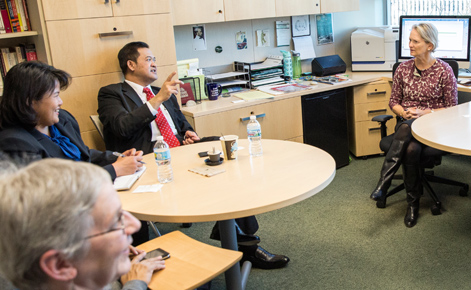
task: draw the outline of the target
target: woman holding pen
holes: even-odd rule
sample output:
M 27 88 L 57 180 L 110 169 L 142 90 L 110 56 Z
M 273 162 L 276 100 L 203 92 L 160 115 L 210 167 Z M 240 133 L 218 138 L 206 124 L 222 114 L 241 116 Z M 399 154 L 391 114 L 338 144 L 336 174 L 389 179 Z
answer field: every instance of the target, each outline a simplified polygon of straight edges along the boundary
M 0 149 L 13 157 L 36 159 L 54 157 L 89 162 L 101 166 L 108 171 L 113 180 L 118 176 L 132 174 L 141 166 L 142 152 L 131 149 L 123 152 L 124 157 L 117 157 L 110 151 L 104 152 L 88 148 L 82 140 L 78 124 L 74 117 L 66 111 L 61 109 L 62 101 L 59 95 L 60 91 L 66 89 L 70 83 L 70 75 L 66 72 L 40 62 L 22 62 L 10 69 L 5 78 L 3 96 L 0 103 Z

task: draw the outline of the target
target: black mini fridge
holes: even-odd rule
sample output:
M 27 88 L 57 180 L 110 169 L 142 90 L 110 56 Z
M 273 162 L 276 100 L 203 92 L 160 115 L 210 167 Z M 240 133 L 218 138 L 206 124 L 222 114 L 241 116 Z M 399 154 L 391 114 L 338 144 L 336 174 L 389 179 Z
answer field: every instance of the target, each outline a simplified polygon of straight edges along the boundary
M 338 89 L 330 91 L 302 96 L 302 111 L 303 127 L 304 143 L 309 144 L 324 150 L 330 154 L 335 160 L 337 169 L 349 164 L 348 128 L 347 119 L 347 104 L 346 89 Z

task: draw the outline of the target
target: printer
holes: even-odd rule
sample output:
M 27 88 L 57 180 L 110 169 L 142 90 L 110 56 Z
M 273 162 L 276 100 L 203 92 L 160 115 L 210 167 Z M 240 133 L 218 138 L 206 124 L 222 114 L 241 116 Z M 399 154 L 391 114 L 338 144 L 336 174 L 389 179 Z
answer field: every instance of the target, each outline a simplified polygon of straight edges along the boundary
M 359 28 L 351 34 L 351 40 L 352 66 L 352 71 L 392 71 L 392 68 L 397 58 L 397 51 L 396 44 L 399 38 L 399 29 L 388 26 L 381 26 L 379 27 L 375 27 Z

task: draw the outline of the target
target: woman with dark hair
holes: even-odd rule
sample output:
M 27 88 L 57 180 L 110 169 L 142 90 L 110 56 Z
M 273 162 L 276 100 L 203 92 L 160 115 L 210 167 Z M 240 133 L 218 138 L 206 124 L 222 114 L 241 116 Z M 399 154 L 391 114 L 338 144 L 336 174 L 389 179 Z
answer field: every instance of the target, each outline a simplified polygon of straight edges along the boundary
M 78 124 L 74 117 L 66 111 L 61 109 L 62 101 L 59 95 L 60 91 L 66 89 L 70 83 L 70 75 L 66 72 L 40 62 L 33 61 L 21 63 L 12 67 L 5 77 L 3 96 L 0 103 L 0 149 L 13 157 L 24 156 L 33 157 L 37 159 L 53 157 L 89 162 L 103 167 L 110 173 L 112 180 L 118 176 L 132 174 L 141 166 L 142 152 L 131 149 L 123 153 L 125 157 L 116 158 L 111 151 L 103 152 L 88 148 L 82 140 Z

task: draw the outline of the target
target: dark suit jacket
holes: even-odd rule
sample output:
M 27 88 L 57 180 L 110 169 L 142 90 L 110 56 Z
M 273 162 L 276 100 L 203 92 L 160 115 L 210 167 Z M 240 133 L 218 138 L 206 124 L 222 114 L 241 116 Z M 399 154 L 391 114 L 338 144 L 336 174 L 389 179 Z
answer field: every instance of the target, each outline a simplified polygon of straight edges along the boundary
M 52 158 L 50 157 L 69 159 L 63 152 L 58 145 L 53 142 L 45 135 L 34 129 L 29 131 L 20 126 L 3 129 L 0 133 L 0 149 L 14 158 L 20 158 L 26 155 L 33 159 Z M 103 152 L 88 148 L 84 143 L 81 137 L 78 123 L 71 114 L 64 110 L 60 110 L 59 115 L 59 122 L 56 126 L 60 133 L 70 139 L 70 141 L 78 147 L 81 153 L 81 161 L 89 162 L 103 167 L 109 172 L 113 180 L 116 178 L 116 173 L 111 163 L 115 162 L 117 157 L 113 155 L 111 151 L 107 151 Z
M 131 148 L 142 150 L 145 154 L 153 152 L 153 148 L 154 142 L 151 142 L 152 132 L 150 124 L 155 118 L 131 86 L 125 82 L 121 83 L 109 85 L 100 89 L 98 96 L 98 111 L 99 117 L 104 127 L 104 139 L 107 150 L 117 151 L 121 152 Z M 176 97 L 172 95 L 169 100 L 165 101 L 163 104 L 168 111 L 178 132 L 176 136 L 181 144 L 186 131 L 194 131 L 180 110 Z M 151 87 L 155 95 L 159 92 L 160 88 Z

